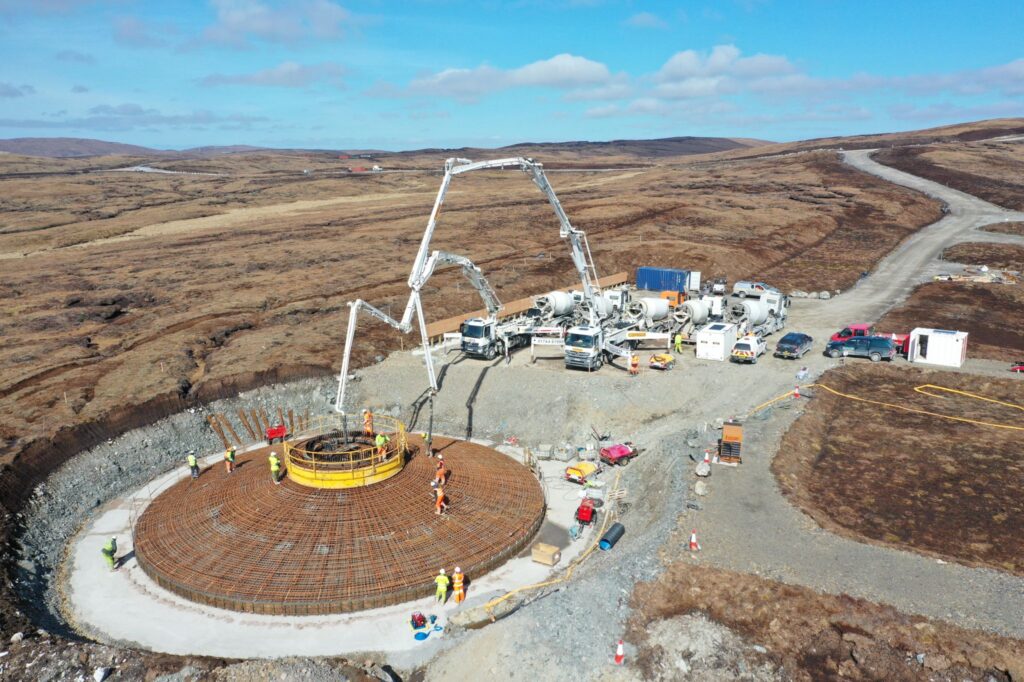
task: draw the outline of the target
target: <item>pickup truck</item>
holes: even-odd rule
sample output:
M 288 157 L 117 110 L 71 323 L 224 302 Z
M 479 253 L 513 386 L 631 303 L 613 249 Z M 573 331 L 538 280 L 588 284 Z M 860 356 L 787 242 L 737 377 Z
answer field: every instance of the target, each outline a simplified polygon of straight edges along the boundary
M 734 362 L 739 362 L 755 364 L 760 356 L 766 353 L 767 349 L 767 344 L 764 339 L 755 335 L 748 335 L 739 339 L 733 347 L 731 354 L 731 360 Z
M 910 334 L 894 334 L 880 333 L 876 332 L 874 326 L 870 324 L 859 323 L 857 324 L 851 324 L 830 337 L 830 341 L 846 341 L 852 338 L 859 337 L 863 337 L 878 336 L 890 338 L 895 346 L 897 353 L 906 356 L 909 350 Z

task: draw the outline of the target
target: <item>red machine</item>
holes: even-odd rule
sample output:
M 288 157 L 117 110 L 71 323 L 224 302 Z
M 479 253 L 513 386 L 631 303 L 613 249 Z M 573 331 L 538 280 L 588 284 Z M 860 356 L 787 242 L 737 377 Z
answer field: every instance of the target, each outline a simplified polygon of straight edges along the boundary
M 1016 362 L 1012 363 L 1010 370 L 1011 372 L 1020 373 L 1024 373 L 1024 360 L 1016 361 Z
M 589 498 L 585 498 L 581 503 L 577 509 L 575 515 L 576 520 L 582 525 L 588 525 L 594 521 L 595 513 L 595 508 L 593 500 Z
M 600 450 L 600 459 L 604 462 L 611 466 L 619 464 L 620 465 L 625 464 L 638 454 L 638 450 L 632 443 L 628 442 L 627 443 L 608 446 Z
M 272 426 L 266 429 L 266 435 L 268 444 L 272 444 L 277 438 L 282 444 L 287 434 L 286 426 L 283 424 L 277 424 L 279 425 Z

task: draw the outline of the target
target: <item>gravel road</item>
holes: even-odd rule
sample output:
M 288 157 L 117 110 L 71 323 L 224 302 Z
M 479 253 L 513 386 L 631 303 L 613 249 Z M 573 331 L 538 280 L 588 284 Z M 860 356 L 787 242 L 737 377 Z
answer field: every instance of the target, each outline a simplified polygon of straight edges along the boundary
M 746 459 L 742 469 L 717 472 L 706 504 L 703 561 L 837 594 L 845 593 L 892 605 L 903 611 L 944 619 L 969 627 L 986 629 L 1017 637 L 1024 637 L 1024 580 L 1005 573 L 938 562 L 916 554 L 859 543 L 822 530 L 784 498 L 768 468 L 782 435 L 797 414 L 795 409 L 748 429 L 749 448 L 758 455 Z M 876 320 L 895 299 L 904 296 L 930 262 L 949 244 L 989 234 L 975 230 L 996 221 L 1024 219 L 1024 214 L 1006 210 L 966 194 L 873 162 L 869 150 L 844 153 L 845 160 L 860 169 L 934 196 L 950 206 L 949 215 L 911 237 L 879 264 L 874 273 L 847 294 L 837 298 L 832 312 L 844 308 L 851 318 Z
M 518 353 L 509 365 L 451 357 L 441 369 L 442 389 L 435 402 L 435 431 L 498 440 L 514 435 L 525 445 L 588 443 L 592 426 L 617 441 L 634 440 L 647 451 L 622 471 L 628 507 L 621 516 L 628 532 L 613 551 L 596 553 L 569 583 L 486 629 L 463 634 L 428 668 L 428 679 L 479 679 L 482 674 L 517 679 L 563 679 L 569 670 L 582 679 L 599 679 L 623 630 L 633 583 L 657 576 L 663 561 L 685 556 L 679 532 L 699 528 L 704 551 L 698 561 L 760 574 L 830 592 L 847 592 L 892 604 L 900 609 L 1019 636 L 1024 635 L 1024 581 L 990 571 L 941 564 L 909 553 L 857 543 L 823 532 L 782 497 L 769 470 L 770 455 L 796 410 L 778 409 L 771 419 L 753 426 L 746 464 L 735 471 L 717 467 L 701 511 L 686 511 L 693 457 L 712 442 L 707 424 L 745 411 L 792 388 L 797 365 L 806 365 L 814 378 L 835 362 L 813 352 L 797 364 L 766 357 L 754 367 L 702 361 L 687 354 L 674 371 L 661 374 L 646 371 L 636 380 L 612 365 L 595 374 L 566 371 L 557 357 L 529 364 L 529 353 Z M 66 540 L 93 506 L 179 464 L 183 446 L 211 452 L 221 447 L 204 424 L 206 409 L 179 415 L 85 453 L 54 474 L 26 512 L 20 587 L 27 600 L 55 606 L 60 593 L 48 587 Z M 830 300 L 796 299 L 789 328 L 812 333 L 819 348 L 829 333 L 849 322 L 875 320 L 936 270 L 936 257 L 946 245 L 973 235 L 983 225 L 1024 216 L 872 162 L 867 151 L 844 153 L 844 160 L 858 168 L 935 196 L 949 204 L 950 214 L 907 239 L 855 287 Z M 419 431 L 427 426 L 427 412 L 421 401 L 425 381 L 421 357 L 397 352 L 383 362 L 361 371 L 351 387 L 352 407 L 366 405 L 402 417 Z M 208 408 L 229 413 L 241 406 L 286 406 L 318 413 L 329 411 L 334 388 L 329 381 L 308 381 L 251 392 Z M 970 360 L 964 371 L 995 373 L 994 364 Z

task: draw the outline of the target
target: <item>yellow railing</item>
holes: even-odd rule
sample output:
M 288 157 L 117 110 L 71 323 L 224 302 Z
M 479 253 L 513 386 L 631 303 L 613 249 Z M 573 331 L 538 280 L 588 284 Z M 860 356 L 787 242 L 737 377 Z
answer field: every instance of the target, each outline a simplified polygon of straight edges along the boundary
M 361 420 L 350 421 L 347 425 L 340 414 L 312 418 L 307 428 L 284 443 L 285 461 L 289 478 L 297 483 L 311 487 L 332 489 L 364 486 L 385 480 L 398 473 L 404 466 L 408 443 L 405 425 L 396 419 L 382 415 L 375 415 L 373 420 L 374 432 L 371 436 L 364 434 Z M 315 439 L 326 436 L 344 440 L 346 425 L 352 444 L 339 449 L 308 449 L 308 444 Z M 381 433 L 388 437 L 388 442 L 381 448 L 374 443 L 375 436 Z

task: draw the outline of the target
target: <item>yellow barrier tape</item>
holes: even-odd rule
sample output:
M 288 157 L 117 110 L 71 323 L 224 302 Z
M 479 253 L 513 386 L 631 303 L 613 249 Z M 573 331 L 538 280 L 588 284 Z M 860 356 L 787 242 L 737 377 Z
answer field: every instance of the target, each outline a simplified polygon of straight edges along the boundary
M 799 388 L 809 388 L 816 387 L 821 388 L 837 396 L 856 401 L 918 414 L 994 428 L 998 428 L 1019 431 L 1024 431 L 1024 426 L 978 420 L 948 415 L 860 397 L 844 393 L 823 384 L 811 384 Z M 944 399 L 945 396 L 935 395 L 927 391 L 941 391 L 966 396 L 970 398 L 989 402 L 1024 411 L 1024 406 L 994 399 L 967 392 L 931 384 L 927 384 L 914 387 L 915 392 L 935 398 Z M 778 401 L 794 395 L 794 391 L 789 391 L 754 408 L 751 415 Z

